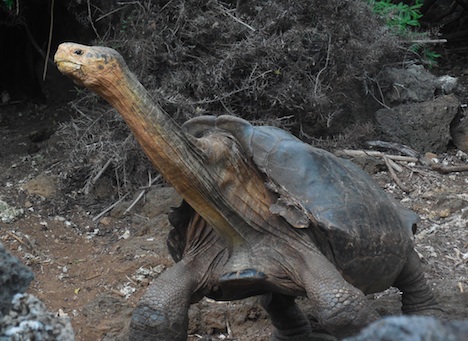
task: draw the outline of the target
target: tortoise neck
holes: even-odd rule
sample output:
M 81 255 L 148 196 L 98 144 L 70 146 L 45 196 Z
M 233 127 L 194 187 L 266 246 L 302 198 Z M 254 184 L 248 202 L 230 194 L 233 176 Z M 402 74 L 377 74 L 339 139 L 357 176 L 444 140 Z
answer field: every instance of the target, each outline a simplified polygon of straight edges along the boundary
M 156 103 L 152 99 L 147 91 L 130 71 L 124 69 L 121 75 L 115 76 L 104 86 L 99 86 L 100 93 L 122 116 L 152 163 L 171 184 L 176 187 L 183 178 L 190 177 L 192 182 L 195 174 L 188 174 L 187 170 L 193 168 L 193 164 L 203 163 L 203 153 L 195 144 L 192 138 L 186 135 L 175 121 Z M 185 170 L 182 175 L 180 170 Z
M 199 148 L 194 137 L 186 134 L 181 128 L 158 104 L 154 102 L 147 91 L 128 69 L 117 76 L 113 75 L 112 81 L 106 79 L 106 84 L 100 84 L 94 91 L 104 98 L 120 113 L 135 136 L 144 151 L 152 163 L 166 180 L 171 184 L 182 197 L 229 241 L 234 242 L 240 238 L 237 232 L 231 228 L 225 217 L 215 208 L 217 199 L 213 198 L 213 193 L 218 193 L 217 183 L 204 165 L 209 157 L 209 146 L 205 146 L 203 150 Z

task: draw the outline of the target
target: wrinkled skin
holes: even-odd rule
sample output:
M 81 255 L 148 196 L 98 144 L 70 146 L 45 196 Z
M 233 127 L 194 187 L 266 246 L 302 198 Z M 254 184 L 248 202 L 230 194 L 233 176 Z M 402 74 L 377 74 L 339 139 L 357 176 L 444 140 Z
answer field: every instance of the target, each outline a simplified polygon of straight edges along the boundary
M 366 302 L 365 294 L 396 286 L 403 292 L 403 311 L 407 313 L 426 313 L 438 307 L 424 278 L 418 257 L 413 249 L 412 233 L 417 217 L 390 198 L 361 170 L 348 161 L 303 143 L 285 131 L 270 127 L 255 127 L 246 121 L 230 116 L 196 118 L 180 127 L 154 102 L 144 88 L 129 71 L 120 55 L 113 49 L 67 43 L 60 45 L 54 59 L 60 71 L 103 97 L 120 112 L 153 164 L 184 198 L 184 204 L 169 217 L 174 228 L 167 241 L 176 264 L 159 276 L 149 288 L 134 311 L 130 328 L 130 340 L 187 340 L 188 306 L 206 296 L 218 300 L 233 300 L 258 295 L 274 326 L 273 340 L 306 340 L 312 338 L 311 326 L 294 301 L 295 296 L 308 296 L 315 319 L 332 334 L 341 337 L 354 334 L 380 316 Z

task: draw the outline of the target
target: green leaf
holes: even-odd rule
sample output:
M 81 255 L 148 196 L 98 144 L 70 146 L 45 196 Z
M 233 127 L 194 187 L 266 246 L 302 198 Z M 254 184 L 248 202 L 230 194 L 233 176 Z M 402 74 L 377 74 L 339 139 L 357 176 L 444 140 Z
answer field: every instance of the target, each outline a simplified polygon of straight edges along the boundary
M 3 1 L 7 7 L 7 8 L 11 10 L 13 8 L 14 0 L 3 0 Z

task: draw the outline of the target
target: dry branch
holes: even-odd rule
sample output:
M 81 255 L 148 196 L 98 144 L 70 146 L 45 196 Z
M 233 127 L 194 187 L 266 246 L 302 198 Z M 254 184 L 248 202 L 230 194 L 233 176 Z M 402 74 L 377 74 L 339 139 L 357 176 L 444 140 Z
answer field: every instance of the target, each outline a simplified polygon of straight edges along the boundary
M 397 185 L 405 192 L 410 192 L 411 190 L 408 186 L 404 185 L 395 172 L 402 172 L 403 168 L 394 161 L 415 162 L 419 160 L 414 157 L 394 155 L 386 154 L 378 151 L 358 150 L 342 150 L 335 153 L 338 155 L 344 155 L 354 157 L 359 157 L 368 156 L 381 158 L 385 163 L 390 174 L 394 180 Z
M 120 203 L 128 196 L 128 193 L 126 194 L 116 202 L 111 205 L 104 210 L 92 219 L 93 222 L 98 220 Z
M 439 172 L 439 173 L 446 174 L 454 172 L 463 172 L 468 171 L 468 165 L 450 166 L 445 166 L 438 164 L 432 163 L 431 166 L 432 169 Z
M 389 149 L 395 150 L 403 154 L 411 157 L 418 158 L 420 157 L 420 153 L 409 147 L 405 145 L 397 143 L 384 141 L 377 140 L 375 141 L 367 141 L 366 144 L 372 147 L 375 147 Z
M 379 157 L 383 158 L 384 156 L 390 159 L 395 161 L 412 162 L 418 162 L 419 160 L 418 158 L 407 156 L 396 155 L 386 154 L 382 152 L 377 151 L 361 150 L 353 150 L 346 149 L 335 152 L 338 155 L 344 155 L 354 157 L 362 157 L 364 156 Z
M 124 214 L 127 214 L 139 201 L 144 195 L 149 188 L 157 181 L 161 179 L 161 175 L 159 174 L 153 179 L 149 179 L 148 187 L 147 187 L 141 191 L 137 197 L 129 206 L 124 212 Z
M 400 187 L 400 189 L 407 193 L 412 191 L 411 190 L 411 189 L 403 184 L 396 174 L 394 169 L 388 157 L 384 156 L 383 159 L 388 169 L 390 174 L 394 180 L 396 184 Z

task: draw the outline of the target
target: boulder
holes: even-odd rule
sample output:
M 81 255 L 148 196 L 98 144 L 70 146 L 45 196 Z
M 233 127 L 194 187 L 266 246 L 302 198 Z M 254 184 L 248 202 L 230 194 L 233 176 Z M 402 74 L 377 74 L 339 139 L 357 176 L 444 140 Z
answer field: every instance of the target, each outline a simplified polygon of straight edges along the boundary
M 16 294 L 12 301 L 10 312 L 0 320 L 0 340 L 17 341 L 29 340 L 52 341 L 71 341 L 75 340 L 74 332 L 70 320 L 68 316 L 60 316 L 48 311 L 44 304 L 35 296 L 28 294 Z
M 379 75 L 378 80 L 379 85 L 385 100 L 385 104 L 393 106 L 406 103 L 423 102 L 431 100 L 436 96 L 450 94 L 459 90 L 459 86 L 457 78 L 446 75 L 445 76 L 437 77 L 429 72 L 421 65 L 412 64 L 406 68 L 387 68 Z
M 460 101 L 453 95 L 442 96 L 428 101 L 419 103 L 401 104 L 392 108 L 387 108 L 378 110 L 375 115 L 378 127 L 384 139 L 406 145 L 422 153 L 430 152 L 437 153 L 445 152 L 451 138 L 450 127 L 460 108 Z
M 16 341 L 29 340 L 56 341 L 72 341 L 75 339 L 70 320 L 67 316 L 61 317 L 53 313 L 48 312 L 44 304 L 37 298 L 32 295 L 27 294 L 23 294 L 27 289 L 30 283 L 34 278 L 34 274 L 28 267 L 21 263 L 19 259 L 10 254 L 0 242 L 0 340 Z
M 0 318 L 5 314 L 7 314 L 10 310 L 12 298 L 16 294 L 25 292 L 28 287 L 30 282 L 34 279 L 34 275 L 31 270 L 19 261 L 19 259 L 10 254 L 0 242 Z
M 425 340 L 430 341 L 467 340 L 468 330 L 468 321 L 442 321 L 430 316 L 393 316 L 383 318 L 373 323 L 361 331 L 358 335 L 344 339 L 343 341 L 421 341 Z

